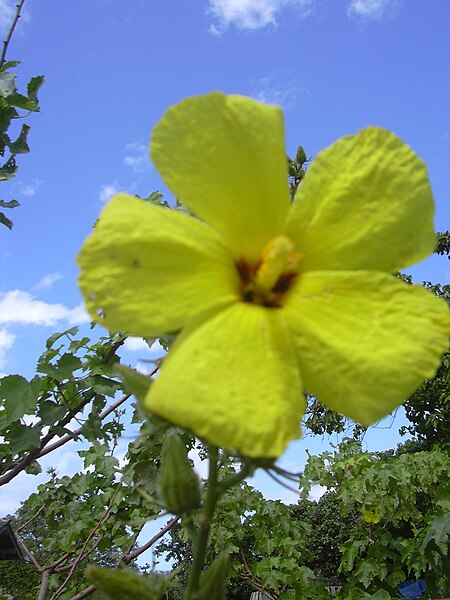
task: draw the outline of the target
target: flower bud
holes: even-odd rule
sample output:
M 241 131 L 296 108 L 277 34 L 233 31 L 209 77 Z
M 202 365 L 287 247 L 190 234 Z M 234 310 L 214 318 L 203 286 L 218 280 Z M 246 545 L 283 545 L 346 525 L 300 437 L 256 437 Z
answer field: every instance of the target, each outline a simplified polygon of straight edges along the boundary
M 99 591 L 104 592 L 110 600 L 123 600 L 125 597 L 128 600 L 159 600 L 162 598 L 165 588 L 168 582 L 162 576 L 155 578 L 145 577 L 134 571 L 100 567 L 93 565 L 89 565 L 86 570 L 86 578 L 93 583 Z
M 160 494 L 166 508 L 171 512 L 177 515 L 190 512 L 194 509 L 199 507 L 201 499 L 200 481 L 193 469 L 187 455 L 187 451 L 185 446 L 179 435 L 175 433 L 171 433 L 166 436 L 163 444 L 161 454 L 161 463 L 159 475 L 159 488 Z
M 229 556 L 226 552 L 222 552 L 217 555 L 213 562 L 206 571 L 201 574 L 199 589 L 196 595 L 196 600 L 224 600 L 230 562 Z

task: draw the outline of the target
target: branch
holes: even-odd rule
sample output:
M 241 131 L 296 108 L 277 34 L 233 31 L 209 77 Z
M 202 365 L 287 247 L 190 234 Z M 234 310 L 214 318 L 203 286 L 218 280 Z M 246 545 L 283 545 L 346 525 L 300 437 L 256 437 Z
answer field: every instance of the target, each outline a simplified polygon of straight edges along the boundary
M 43 572 L 41 585 L 37 599 L 38 600 L 45 600 L 49 582 L 50 572 L 49 570 L 46 570 Z
M 16 12 L 6 38 L 3 43 L 3 49 L 0 58 L 0 68 L 5 62 L 6 52 L 12 36 L 16 26 L 20 18 L 21 10 L 24 4 L 25 0 L 20 0 L 16 7 Z
M 49 432 L 41 441 L 40 447 L 31 451 L 17 463 L 8 470 L 5 474 L 0 476 L 0 486 L 8 483 L 24 470 L 35 460 L 41 458 L 72 440 L 83 432 L 81 427 L 68 434 L 67 434 L 52 444 L 46 445 L 55 437 L 55 433 Z M 63 427 L 69 423 L 71 419 L 87 405 L 93 398 L 91 397 L 85 399 L 81 402 L 56 424 L 57 427 Z M 99 419 L 103 420 L 113 412 L 132 396 L 132 394 L 125 394 L 101 413 L 99 415 Z M 160 369 L 158 364 L 148 375 L 149 379 Z M 114 345 L 114 350 L 125 342 L 121 340 Z M 108 361 L 114 353 L 108 352 L 102 362 L 108 357 Z
M 43 451 L 48 443 L 55 437 L 56 433 L 49 432 L 47 435 L 42 438 L 39 448 L 32 450 L 7 471 L 4 475 L 0 476 L 0 486 L 8 483 L 31 464 L 35 460 L 44 455 Z M 57 427 L 63 427 L 68 424 L 76 413 L 81 411 L 93 398 L 95 394 L 92 394 L 79 403 L 76 408 L 71 410 L 67 415 L 56 424 Z M 67 441 L 74 438 L 75 432 L 67 436 L 68 437 Z
M 58 559 L 46 567 L 46 570 L 52 571 L 56 571 L 57 567 L 67 560 L 70 557 L 71 553 L 67 552 Z
M 178 521 L 180 517 L 173 517 L 162 529 L 145 544 L 130 552 L 124 555 L 121 562 L 128 564 L 140 555 L 147 550 L 156 542 L 166 534 Z
M 23 541 L 20 537 L 21 536 L 16 536 L 17 541 L 20 547 L 20 548 L 23 552 L 30 560 L 38 572 L 41 573 L 43 572 L 43 569 L 37 561 L 33 554 L 27 547 Z
M 100 543 L 104 537 L 104 533 L 98 537 L 98 538 L 94 543 L 91 549 L 90 549 L 83 554 L 79 554 L 74 561 L 65 565 L 61 567 L 54 568 L 54 573 L 63 573 L 68 571 L 73 568 L 74 562 L 78 563 L 82 562 L 91 554 L 95 551 Z M 61 560 L 59 564 L 60 564 L 64 561 Z
M 95 590 L 96 592 L 96 588 L 95 586 L 91 584 L 81 592 L 75 596 L 74 596 L 69 600 L 82 600 L 87 597 L 91 595 Z
M 75 437 L 81 434 L 82 430 L 82 426 L 69 434 L 67 434 L 59 439 L 59 440 L 48 446 L 39 450 L 37 458 L 41 458 L 47 454 L 64 445 Z M 120 398 L 108 408 L 99 414 L 99 419 L 102 420 L 117 409 L 118 407 L 131 397 L 131 394 L 126 394 Z M 0 478 L 0 486 L 2 481 L 2 478 Z

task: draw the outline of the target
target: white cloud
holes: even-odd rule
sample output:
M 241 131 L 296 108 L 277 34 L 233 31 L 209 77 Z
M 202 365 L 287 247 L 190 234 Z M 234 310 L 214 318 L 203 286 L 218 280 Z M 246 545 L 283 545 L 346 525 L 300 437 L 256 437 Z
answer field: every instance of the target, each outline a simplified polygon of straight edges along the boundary
M 160 344 L 159 341 L 155 341 L 150 347 L 145 340 L 139 337 L 128 337 L 125 341 L 123 345 L 124 350 L 131 352 L 143 352 L 152 354 L 152 356 L 161 356 L 165 354 L 165 351 Z
M 15 335 L 9 332 L 5 327 L 0 330 L 0 368 L 3 368 L 5 366 L 6 358 L 6 351 L 10 349 L 13 345 L 15 341 L 16 337 Z
M 47 289 L 48 289 L 53 286 L 53 284 L 57 281 L 62 279 L 63 278 L 61 274 L 58 272 L 54 272 L 56 273 L 51 273 L 44 276 L 41 279 L 35 287 L 36 290 Z
M 148 148 L 143 143 L 136 143 L 126 144 L 126 151 L 130 152 L 124 159 L 124 164 L 130 167 L 134 175 L 135 174 L 139 174 L 144 172 L 150 168 L 150 163 L 148 153 Z
M 16 11 L 17 0 L 0 0 L 0 32 L 2 35 L 8 31 L 11 25 L 15 15 Z M 19 29 L 24 22 L 29 22 L 30 16 L 25 7 L 21 12 L 21 17 L 18 24 Z
M 252 93 L 253 97 L 262 102 L 269 104 L 275 104 L 281 106 L 285 110 L 294 106 L 300 93 L 306 93 L 309 91 L 299 86 L 295 79 L 293 74 L 288 68 L 268 75 L 252 83 L 253 88 Z
M 133 352 L 149 352 L 149 347 L 145 340 L 141 338 L 137 337 L 128 337 L 123 344 L 123 348 L 128 351 Z
M 0 0 L 0 31 L 7 31 L 9 28 L 14 17 L 16 9 L 15 2 L 8 0 Z
M 54 326 L 60 322 L 65 322 L 70 325 L 81 324 L 89 321 L 90 319 L 83 306 L 80 305 L 72 309 L 58 303 L 53 304 L 44 302 L 36 299 L 33 295 L 28 292 L 19 290 L 12 290 L 0 295 L 0 324 L 13 324 L 11 323 Z
M 327 490 L 327 488 L 318 484 L 314 484 L 311 488 L 308 498 L 309 500 L 318 501 L 323 495 Z
M 208 11 L 212 16 L 218 20 L 218 26 L 212 25 L 210 29 L 211 33 L 218 35 L 231 24 L 235 25 L 238 29 L 246 29 L 251 30 L 263 28 L 269 25 L 276 26 L 277 24 L 276 16 L 283 8 L 296 8 L 300 15 L 304 17 L 308 16 L 314 12 L 314 4 L 315 0 L 209 0 L 209 7 Z
M 195 447 L 189 451 L 188 456 L 192 460 L 194 464 L 194 468 L 198 476 L 202 479 L 207 479 L 208 475 L 208 460 L 201 460 L 198 449 Z
M 366 21 L 373 20 L 378 20 L 384 17 L 392 15 L 394 11 L 398 8 L 400 3 L 399 0 L 351 0 L 347 7 L 346 12 L 348 17 L 353 19 Z
M 120 191 L 117 180 L 116 179 L 113 183 L 100 186 L 99 195 L 99 201 L 102 203 L 106 203 L 109 199 Z
M 30 197 L 34 196 L 36 192 L 42 183 L 42 181 L 38 179 L 33 179 L 31 182 L 26 184 L 22 183 L 20 186 L 18 190 L 18 195 L 23 196 Z

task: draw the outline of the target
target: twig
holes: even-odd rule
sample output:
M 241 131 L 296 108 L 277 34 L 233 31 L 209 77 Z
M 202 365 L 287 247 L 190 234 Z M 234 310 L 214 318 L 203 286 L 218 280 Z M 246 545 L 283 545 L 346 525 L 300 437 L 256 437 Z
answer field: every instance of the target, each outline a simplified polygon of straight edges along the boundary
M 20 0 L 16 7 L 16 12 L 6 38 L 3 43 L 2 53 L 0 57 L 0 68 L 5 62 L 6 52 L 10 41 L 16 26 L 20 18 L 21 10 L 24 4 L 25 0 Z
M 96 588 L 95 586 L 91 584 L 81 592 L 75 596 L 74 596 L 69 600 L 82 600 L 87 597 L 91 595 L 95 590 L 96 592 Z
M 57 570 L 55 569 L 69 558 L 71 554 L 70 552 L 67 552 L 58 559 L 49 565 L 45 567 L 46 569 L 47 570 L 52 571 Z
M 42 511 L 45 507 L 45 504 L 43 504 L 31 518 L 21 525 L 16 529 L 16 533 L 18 533 L 29 525 Z

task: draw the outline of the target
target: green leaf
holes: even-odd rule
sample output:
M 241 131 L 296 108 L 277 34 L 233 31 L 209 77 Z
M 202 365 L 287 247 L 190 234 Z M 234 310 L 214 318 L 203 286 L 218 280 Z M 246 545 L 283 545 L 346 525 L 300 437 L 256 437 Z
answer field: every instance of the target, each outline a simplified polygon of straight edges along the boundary
M 17 60 L 13 60 L 3 63 L 3 64 L 0 68 L 0 73 L 5 71 L 11 68 L 13 68 L 19 65 L 23 61 Z
M 69 379 L 72 378 L 74 372 L 82 367 L 82 363 L 80 359 L 76 356 L 70 353 L 64 353 L 58 361 L 58 368 L 59 380 Z
M 441 484 L 437 489 L 435 499 L 435 503 L 443 509 L 450 512 L 450 481 Z
M 28 98 L 38 106 L 38 101 L 37 94 L 40 88 L 43 84 L 45 80 L 44 76 L 40 75 L 41 76 L 36 76 L 31 79 L 28 84 L 27 89 Z
M 3 212 L 0 212 L 0 223 L 4 225 L 10 229 L 12 229 L 13 225 L 13 222 L 8 218 L 6 216 Z
M 39 401 L 39 406 L 38 415 L 41 420 L 42 424 L 50 426 L 53 425 L 60 419 L 64 416 L 67 411 L 67 407 L 58 404 L 50 400 Z
M 20 205 L 20 203 L 16 200 L 14 199 L 9 201 L 5 201 L 0 199 L 0 207 L 4 208 L 8 208 L 11 209 L 16 207 Z
M 56 341 L 62 337 L 68 335 L 76 335 L 78 332 L 79 328 L 76 326 L 62 332 L 58 332 L 50 336 L 47 340 L 46 344 L 46 348 L 49 349 L 53 346 Z
M 34 112 L 40 111 L 38 105 L 27 97 L 17 92 L 13 92 L 7 96 L 6 101 L 9 106 L 13 106 L 17 108 Z
M 445 511 L 440 510 L 431 521 L 426 534 L 420 547 L 420 552 L 429 555 L 437 550 L 440 554 L 447 555 L 450 537 L 450 513 Z
M 26 414 L 30 414 L 34 412 L 37 403 L 39 390 L 36 383 L 30 383 L 23 377 L 19 375 L 10 375 L 0 379 L 0 406 L 4 406 L 0 418 L 0 422 L 2 429 L 21 418 Z
M 59 381 L 61 381 L 72 378 L 74 372 L 82 367 L 82 362 L 78 357 L 66 352 L 57 362 L 57 364 L 53 364 L 40 360 L 37 367 L 39 372 L 47 375 Z
M 0 100 L 0 107 L 1 105 L 0 113 L 0 133 L 4 135 L 2 142 L 3 146 L 2 148 L 4 151 L 4 144 L 6 140 L 7 136 L 6 132 L 10 126 L 11 120 L 17 118 L 18 114 L 15 108 L 6 105 L 4 100 Z
M 0 169 L 0 181 L 5 181 L 9 180 L 13 178 L 17 170 L 16 162 L 14 156 L 11 156 L 3 165 Z
M 23 124 L 21 131 L 19 135 L 15 141 L 8 144 L 11 153 L 15 155 L 20 154 L 24 154 L 29 152 L 29 147 L 27 143 L 27 136 L 30 129 L 29 125 Z
M 15 80 L 16 74 L 9 72 L 2 71 L 0 74 L 0 97 L 6 98 L 12 94 L 16 89 Z
M 160 204 L 163 199 L 163 194 L 158 191 L 153 191 L 146 199 L 145 197 L 145 201 L 155 204 Z
M 36 475 L 40 474 L 42 471 L 42 469 L 39 463 L 35 460 L 25 469 L 26 474 Z
M 391 595 L 385 590 L 380 590 L 382 589 L 375 591 L 375 593 L 371 595 L 371 599 L 374 600 L 391 600 Z
M 40 428 L 20 424 L 17 422 L 11 427 L 10 434 L 10 441 L 11 452 L 14 454 L 20 454 L 23 452 L 39 447 L 40 443 L 40 435 L 41 431 Z
M 151 384 L 151 379 L 148 377 L 129 367 L 123 365 L 117 364 L 114 369 L 118 372 L 128 391 L 132 394 L 141 402 L 145 399 L 149 388 Z

